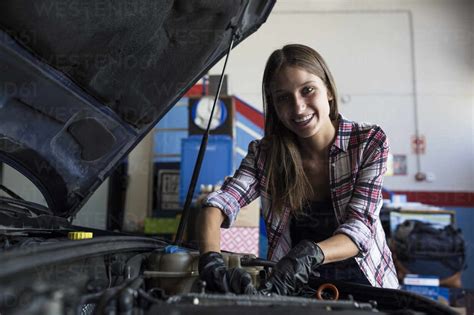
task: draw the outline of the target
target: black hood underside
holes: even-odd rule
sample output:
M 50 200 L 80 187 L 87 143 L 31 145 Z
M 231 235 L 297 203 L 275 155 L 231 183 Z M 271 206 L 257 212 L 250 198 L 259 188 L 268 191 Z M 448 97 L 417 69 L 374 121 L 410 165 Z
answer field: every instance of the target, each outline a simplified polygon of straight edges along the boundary
M 275 1 L 243 0 L 158 1 L 154 0 L 1 0 L 0 8 L 0 160 L 12 166 L 32 180 L 44 195 L 50 209 L 57 215 L 65 217 L 73 215 L 113 170 L 189 88 L 226 53 L 233 31 L 238 34 L 236 45 L 257 30 L 271 11 Z

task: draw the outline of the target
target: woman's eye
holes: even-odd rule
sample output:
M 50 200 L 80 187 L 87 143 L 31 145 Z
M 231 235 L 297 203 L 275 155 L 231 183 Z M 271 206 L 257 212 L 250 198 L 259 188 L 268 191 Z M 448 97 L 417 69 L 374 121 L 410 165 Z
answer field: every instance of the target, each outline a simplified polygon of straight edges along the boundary
M 276 101 L 279 102 L 283 102 L 287 100 L 288 99 L 288 95 L 284 94 L 280 94 L 282 95 L 278 95 L 276 98 Z
M 305 95 L 306 95 L 314 91 L 314 88 L 312 87 L 304 87 L 302 90 L 302 94 Z

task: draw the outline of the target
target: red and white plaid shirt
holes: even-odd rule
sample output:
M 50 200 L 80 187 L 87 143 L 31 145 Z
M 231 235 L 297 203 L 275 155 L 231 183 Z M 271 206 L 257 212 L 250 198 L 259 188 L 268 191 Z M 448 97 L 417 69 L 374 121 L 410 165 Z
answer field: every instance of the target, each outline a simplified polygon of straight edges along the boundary
M 382 129 L 376 125 L 362 124 L 346 120 L 340 114 L 338 131 L 329 153 L 329 167 L 331 196 L 338 226 L 334 234 L 343 233 L 352 239 L 359 249 L 359 254 L 354 258 L 371 284 L 376 287 L 395 288 L 399 285 L 390 250 L 378 215 L 382 205 L 382 188 L 383 176 L 386 171 L 386 162 L 389 149 L 386 136 Z M 248 152 L 234 176 L 227 178 L 220 190 L 212 193 L 204 200 L 203 205 L 216 207 L 222 210 L 225 220 L 222 227 L 227 228 L 233 224 L 240 209 L 261 196 L 262 212 L 265 219 L 268 239 L 268 259 L 277 261 L 289 251 L 292 244 L 289 231 L 291 210 L 285 207 L 280 214 L 270 211 L 271 198 L 266 189 L 267 179 L 264 173 L 265 153 L 260 148 L 261 140 L 250 142 Z

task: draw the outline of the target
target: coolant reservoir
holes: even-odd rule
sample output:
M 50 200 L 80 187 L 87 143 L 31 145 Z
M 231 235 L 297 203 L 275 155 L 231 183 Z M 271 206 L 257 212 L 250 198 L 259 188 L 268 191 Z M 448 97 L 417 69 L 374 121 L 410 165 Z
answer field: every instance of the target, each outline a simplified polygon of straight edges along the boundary
M 198 279 L 198 266 L 199 252 L 195 251 L 183 251 L 171 253 L 167 253 L 163 251 L 156 251 L 150 255 L 147 266 L 147 269 L 144 273 L 144 277 L 150 279 L 149 284 L 151 288 L 161 288 L 168 294 L 174 294 L 192 292 L 193 283 Z
M 198 269 L 199 251 L 188 251 L 182 249 L 181 251 L 169 253 L 162 250 L 153 252 L 149 257 L 147 265 L 147 269 L 144 273 L 144 277 L 148 279 L 147 284 L 148 288 L 161 288 L 169 295 L 196 292 L 200 289 L 196 287 L 196 282 L 199 278 Z M 222 253 L 226 265 L 230 268 L 237 267 L 241 268 L 240 260 L 243 254 L 238 254 Z M 256 287 L 259 271 L 263 268 L 259 267 L 245 267 L 244 269 L 251 275 Z

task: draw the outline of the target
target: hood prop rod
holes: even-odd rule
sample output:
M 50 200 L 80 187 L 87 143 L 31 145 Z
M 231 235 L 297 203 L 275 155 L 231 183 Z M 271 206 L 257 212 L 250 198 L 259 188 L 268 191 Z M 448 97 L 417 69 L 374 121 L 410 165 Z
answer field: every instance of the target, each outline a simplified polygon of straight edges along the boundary
M 236 30 L 238 29 L 234 26 L 230 26 L 233 28 L 230 42 L 226 56 L 222 72 L 217 89 L 209 119 L 205 133 L 203 135 L 198 155 L 193 171 L 192 177 L 189 186 L 185 203 L 176 236 L 174 243 L 177 245 L 181 245 L 183 242 L 183 237 L 187 222 L 189 218 L 190 208 L 197 181 L 202 165 L 203 160 L 207 145 L 210 128 L 214 112 L 220 93 L 222 85 L 226 67 L 229 56 L 235 40 L 238 36 Z

